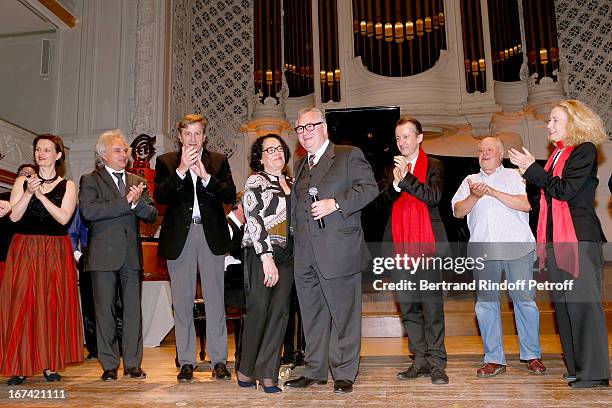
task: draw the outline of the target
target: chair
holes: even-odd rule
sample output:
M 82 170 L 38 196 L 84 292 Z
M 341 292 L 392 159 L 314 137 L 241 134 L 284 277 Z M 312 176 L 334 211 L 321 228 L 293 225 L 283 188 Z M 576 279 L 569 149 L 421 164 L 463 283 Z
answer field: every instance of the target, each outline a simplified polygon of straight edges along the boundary
M 199 336 L 200 342 L 200 351 L 199 356 L 201 361 L 205 360 L 206 328 L 206 323 L 205 304 L 203 299 L 199 298 L 194 300 L 194 322 L 197 336 Z M 232 306 L 226 305 L 226 321 L 233 321 L 234 337 L 236 348 L 235 357 L 237 362 L 239 359 L 239 354 L 242 328 L 245 311 L 244 309 L 238 308 Z

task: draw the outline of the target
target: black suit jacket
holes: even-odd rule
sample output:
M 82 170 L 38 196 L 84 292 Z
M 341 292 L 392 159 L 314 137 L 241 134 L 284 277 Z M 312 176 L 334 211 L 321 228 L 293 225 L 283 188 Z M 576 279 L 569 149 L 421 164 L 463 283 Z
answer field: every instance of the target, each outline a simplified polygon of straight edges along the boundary
M 85 266 L 85 271 L 117 271 L 124 265 L 134 269 L 142 269 L 142 250 L 140 241 L 139 220 L 142 219 L 146 222 L 151 223 L 155 221 L 158 212 L 149 197 L 147 191 L 144 191 L 136 207 L 132 210 L 125 197 L 121 197 L 118 189 L 112 177 L 104 167 L 91 173 L 82 176 L 80 180 L 79 199 L 79 208 L 83 219 L 90 222 L 89 227 L 89 253 Z M 143 178 L 126 172 L 126 186 L 128 191 L 131 186 L 146 182 Z
M 235 258 L 242 261 L 242 252 L 241 245 L 244 233 L 244 225 L 238 226 L 228 215 L 227 220 L 228 225 L 232 230 L 232 236 L 229 248 L 229 254 Z
M 596 189 L 598 184 L 597 173 L 597 150 L 594 144 L 587 142 L 575 147 L 565 163 L 561 178 L 553 176 L 553 168 L 548 173 L 538 163 L 533 163 L 524 174 L 524 178 L 538 187 L 543 189 L 550 210 L 552 198 L 567 202 L 573 222 L 576 235 L 579 241 L 605 242 L 606 239 L 594 207 Z M 546 224 L 554 226 L 554 219 L 552 224 Z M 549 217 L 552 212 L 548 211 Z
M 401 190 L 413 196 L 428 205 L 429 213 L 436 242 L 446 242 L 447 238 L 444 226 L 440 216 L 438 208 L 442 195 L 444 184 L 444 168 L 443 163 L 439 160 L 428 156 L 428 164 L 426 177 L 426 181 L 423 185 L 413 174 L 408 173 L 398 185 Z M 397 192 L 393 186 L 393 166 L 387 168 L 384 186 L 379 198 L 379 205 L 392 206 L 395 201 L 400 198 L 401 192 Z M 390 215 L 384 233 L 383 241 L 388 242 L 392 242 L 392 215 Z
M 158 255 L 163 258 L 173 260 L 178 258 L 182 251 L 187 237 L 192 217 L 194 197 L 193 181 L 189 171 L 185 178 L 181 179 L 176 172 L 181 160 L 181 150 L 160 155 L 156 161 L 156 166 L 154 198 L 157 203 L 167 206 L 165 216 L 161 226 L 158 251 Z M 196 191 L 201 217 L 203 221 L 202 226 L 208 244 L 213 254 L 222 255 L 229 251 L 230 237 L 224 210 L 223 203 L 230 204 L 235 200 L 236 190 L 232 177 L 228 160 L 224 155 L 208 151 L 204 149 L 202 153 L 202 161 L 206 170 L 211 176 L 207 187 L 203 186 L 201 182 L 196 182 Z

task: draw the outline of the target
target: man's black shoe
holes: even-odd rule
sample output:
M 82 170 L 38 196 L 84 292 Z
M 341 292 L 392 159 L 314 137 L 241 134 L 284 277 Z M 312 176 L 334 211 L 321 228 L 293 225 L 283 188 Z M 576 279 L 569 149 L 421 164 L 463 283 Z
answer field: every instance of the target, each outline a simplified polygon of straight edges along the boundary
M 449 383 L 449 378 L 443 369 L 439 368 L 434 368 L 433 370 L 432 368 L 430 375 L 432 384 L 437 385 L 444 385 Z
M 134 367 L 124 370 L 124 376 L 128 376 L 131 378 L 138 379 L 142 379 L 146 378 L 146 373 L 139 367 Z
M 327 384 L 327 380 L 315 380 L 302 376 L 298 378 L 293 380 L 286 381 L 284 384 L 286 387 L 297 388 L 307 388 L 313 385 L 323 385 Z
M 409 379 L 413 379 L 422 377 L 426 377 L 430 376 L 430 371 L 427 369 L 418 367 L 413 364 L 408 369 L 397 374 L 397 378 L 401 380 Z
M 226 366 L 224 363 L 219 363 L 215 364 L 212 372 L 212 376 L 218 378 L 216 379 L 225 380 L 229 380 L 231 379 L 231 375 Z
M 578 380 L 571 382 L 567 384 L 572 388 L 592 388 L 605 387 L 609 387 L 609 380 L 605 379 L 606 380 Z
M 351 393 L 353 390 L 353 382 L 352 382 L 348 380 L 338 380 L 334 382 L 334 393 L 341 394 Z
M 186 364 L 181 367 L 179 374 L 177 376 L 177 380 L 180 382 L 187 382 L 192 380 L 193 378 L 193 365 L 189 364 Z
M 107 369 L 106 371 L 105 369 L 101 377 L 101 380 L 106 381 L 117 380 L 117 369 Z

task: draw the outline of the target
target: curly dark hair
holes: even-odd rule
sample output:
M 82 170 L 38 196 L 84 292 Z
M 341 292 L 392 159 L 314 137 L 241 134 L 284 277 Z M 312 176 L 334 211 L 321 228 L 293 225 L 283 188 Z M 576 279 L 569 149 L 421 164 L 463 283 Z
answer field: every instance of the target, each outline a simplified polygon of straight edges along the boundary
M 255 172 L 263 171 L 263 165 L 261 161 L 263 153 L 263 141 L 268 138 L 273 138 L 279 141 L 284 150 L 284 154 L 285 164 L 290 160 L 291 154 L 289 148 L 287 144 L 280 135 L 274 134 L 269 134 L 258 137 L 252 145 L 249 164 L 251 169 Z

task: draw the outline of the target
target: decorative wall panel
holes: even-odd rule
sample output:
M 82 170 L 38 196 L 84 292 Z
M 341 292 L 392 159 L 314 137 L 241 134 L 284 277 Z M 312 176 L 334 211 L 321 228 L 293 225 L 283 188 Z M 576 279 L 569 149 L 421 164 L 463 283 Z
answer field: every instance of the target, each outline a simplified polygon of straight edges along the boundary
M 568 97 L 581 100 L 598 112 L 604 122 L 608 135 L 612 139 L 612 3 L 608 0 L 555 0 L 555 7 L 557 22 L 558 40 L 561 51 L 560 55 L 562 67 L 566 73 L 567 82 L 565 86 Z
M 207 130 L 208 148 L 231 156 L 236 147 L 236 138 L 240 133 L 240 125 L 248 119 L 248 99 L 253 93 L 253 81 L 250 73 L 253 67 L 253 9 L 252 0 L 191 0 L 191 20 L 191 87 L 189 96 L 194 111 L 204 114 L 211 121 Z

